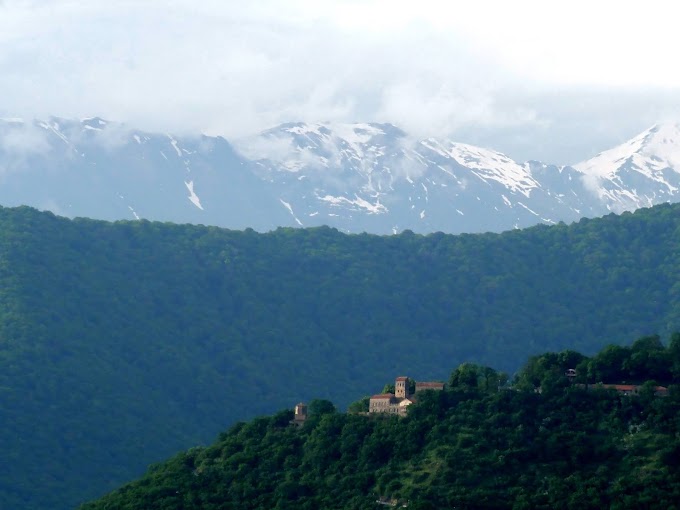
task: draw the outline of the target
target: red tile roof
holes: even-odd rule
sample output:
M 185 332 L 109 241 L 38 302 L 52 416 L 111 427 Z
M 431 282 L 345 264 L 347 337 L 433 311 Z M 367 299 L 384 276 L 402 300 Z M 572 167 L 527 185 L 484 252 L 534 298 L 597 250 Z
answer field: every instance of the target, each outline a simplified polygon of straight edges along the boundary
M 416 387 L 419 388 L 442 388 L 444 387 L 444 383 L 442 382 L 416 382 Z
M 601 387 L 608 389 L 613 389 L 617 391 L 629 391 L 634 392 L 639 390 L 643 387 L 640 385 L 618 384 L 602 384 Z M 667 388 L 662 386 L 655 386 L 654 389 L 656 391 L 667 391 Z
M 634 391 L 640 387 L 635 385 L 613 384 L 604 384 L 601 386 L 607 389 L 614 389 L 618 391 Z
M 382 394 L 374 395 L 369 398 L 373 399 L 389 399 L 394 398 L 394 394 L 389 393 L 387 394 Z
M 401 376 L 396 378 L 396 381 L 407 381 L 408 379 L 409 378 L 405 376 Z

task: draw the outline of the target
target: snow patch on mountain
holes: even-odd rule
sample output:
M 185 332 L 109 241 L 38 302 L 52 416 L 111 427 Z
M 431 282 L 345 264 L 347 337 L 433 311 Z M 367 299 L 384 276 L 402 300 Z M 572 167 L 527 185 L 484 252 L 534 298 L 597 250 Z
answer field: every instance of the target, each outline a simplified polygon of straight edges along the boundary
M 494 180 L 511 190 L 516 191 L 528 196 L 533 188 L 537 187 L 538 183 L 533 178 L 527 166 L 519 164 L 502 153 L 462 143 L 442 142 L 432 138 L 420 142 L 423 146 L 446 158 L 450 158 L 460 165 L 471 170 L 473 174 L 484 180 Z
M 181 149 L 179 148 L 178 143 L 176 140 L 169 135 L 168 136 L 168 137 L 172 146 L 176 152 L 178 157 L 180 157 L 181 158 L 183 154 Z
M 191 181 L 185 181 L 184 183 L 187 188 L 189 192 L 189 199 L 199 210 L 204 210 L 203 206 L 202 206 L 199 198 L 196 194 L 194 190 L 194 182 L 190 180 Z
M 131 212 L 136 220 L 140 220 L 140 218 L 139 216 L 132 206 L 128 206 L 128 208 Z
M 298 218 L 295 214 L 290 203 L 287 202 L 282 199 L 279 199 L 280 201 L 289 212 L 299 226 L 303 226 L 303 224 Z
M 49 123 L 43 121 L 38 123 L 39 126 L 48 131 L 54 134 L 60 139 L 67 145 L 70 146 L 71 144 L 67 137 L 60 131 L 60 127 L 59 123 L 53 121 Z
M 379 200 L 375 203 L 372 203 L 356 195 L 354 199 L 350 199 L 346 197 L 337 197 L 329 195 L 319 196 L 318 199 L 323 202 L 326 202 L 334 206 L 348 206 L 353 210 L 358 210 L 362 209 L 369 214 L 379 214 L 388 212 L 388 210 Z

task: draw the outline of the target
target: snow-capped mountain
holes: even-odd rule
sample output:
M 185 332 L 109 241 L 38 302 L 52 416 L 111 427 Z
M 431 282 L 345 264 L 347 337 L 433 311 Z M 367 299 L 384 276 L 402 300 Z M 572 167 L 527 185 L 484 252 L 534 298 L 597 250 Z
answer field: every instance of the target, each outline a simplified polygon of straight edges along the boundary
M 236 153 L 227 141 L 219 137 L 175 137 L 171 135 L 146 133 L 97 118 L 76 121 L 53 118 L 44 121 L 25 122 L 17 119 L 0 121 L 0 202 L 3 206 L 28 205 L 71 217 L 82 216 L 109 220 L 124 219 L 142 219 L 221 225 L 236 228 L 250 227 L 265 230 L 278 227 L 277 212 L 284 221 L 287 217 L 275 207 L 267 185 L 251 172 L 249 163 Z
M 680 124 L 672 123 L 653 126 L 632 139 L 612 149 L 603 152 L 588 160 L 573 166 L 583 174 L 586 184 L 609 209 L 616 212 L 634 209 L 668 201 L 675 201 L 680 189 Z
M 239 141 L 236 146 L 247 157 L 256 163 L 258 175 L 271 184 L 297 224 L 305 226 L 328 223 L 350 231 L 393 232 L 408 229 L 419 232 L 471 232 L 504 230 L 542 222 L 552 223 L 598 213 L 577 171 L 536 162 L 518 163 L 498 152 L 444 139 L 416 140 L 390 124 L 296 124 L 283 125 L 250 139 Z
M 221 137 L 185 137 L 148 133 L 97 118 L 78 121 L 51 118 L 45 121 L 0 120 L 0 204 L 7 206 L 25 204 L 69 216 L 84 216 L 106 219 L 147 219 L 267 230 L 281 226 L 310 226 L 329 225 L 350 232 L 392 233 L 408 229 L 418 232 L 466 232 L 499 231 L 541 223 L 566 222 L 676 199 L 680 183 L 680 128 L 673 124 L 655 126 L 626 143 L 572 167 L 559 167 L 535 161 L 520 163 L 499 152 L 442 138 L 416 139 L 390 124 L 288 123 L 231 144 Z

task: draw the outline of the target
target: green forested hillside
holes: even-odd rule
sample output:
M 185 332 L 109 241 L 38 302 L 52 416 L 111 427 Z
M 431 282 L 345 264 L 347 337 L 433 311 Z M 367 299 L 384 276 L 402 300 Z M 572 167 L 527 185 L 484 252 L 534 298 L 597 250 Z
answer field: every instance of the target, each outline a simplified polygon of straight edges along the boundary
M 230 231 L 210 227 L 140 222 L 109 223 L 82 219 L 68 220 L 28 208 L 0 209 L 0 447 L 6 462 L 0 463 L 0 508 L 65 509 L 105 492 L 140 474 L 150 462 L 158 461 L 183 448 L 209 441 L 229 424 L 321 395 L 344 407 L 358 395 L 371 393 L 399 372 L 420 379 L 445 378 L 451 367 L 468 360 L 513 372 L 530 353 L 570 348 L 592 353 L 603 345 L 654 332 L 665 334 L 680 327 L 680 206 L 665 205 L 631 214 L 501 234 L 420 236 L 407 232 L 397 236 L 345 235 L 328 228 L 304 230 L 282 229 L 266 234 Z
M 572 351 L 535 356 L 518 375 L 513 387 L 497 387 L 498 374 L 488 368 L 465 363 L 451 374 L 447 391 L 422 393 L 405 418 L 388 415 L 349 415 L 332 412 L 332 406 L 311 402 L 310 411 L 317 410 L 300 429 L 289 425 L 291 411 L 235 425 L 208 448 L 194 448 L 152 468 L 141 479 L 81 508 L 82 510 L 353 509 L 376 509 L 378 501 L 415 509 L 636 509 L 680 509 L 680 372 L 680 335 L 674 335 L 667 350 L 656 337 L 641 338 L 629 348 L 610 347 L 590 359 Z M 628 396 L 591 386 L 604 372 L 619 376 L 606 382 L 643 382 L 638 395 Z M 655 396 L 655 386 L 660 382 L 671 386 L 668 397 Z M 565 371 L 575 367 L 578 381 L 569 381 Z

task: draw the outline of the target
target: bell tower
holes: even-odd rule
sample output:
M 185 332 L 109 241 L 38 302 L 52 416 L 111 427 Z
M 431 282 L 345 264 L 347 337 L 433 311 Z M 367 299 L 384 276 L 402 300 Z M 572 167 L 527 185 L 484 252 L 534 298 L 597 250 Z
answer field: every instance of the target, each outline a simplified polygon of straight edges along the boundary
M 396 378 L 395 383 L 395 398 L 406 398 L 410 396 L 409 389 L 409 378 L 405 376 L 401 376 Z

